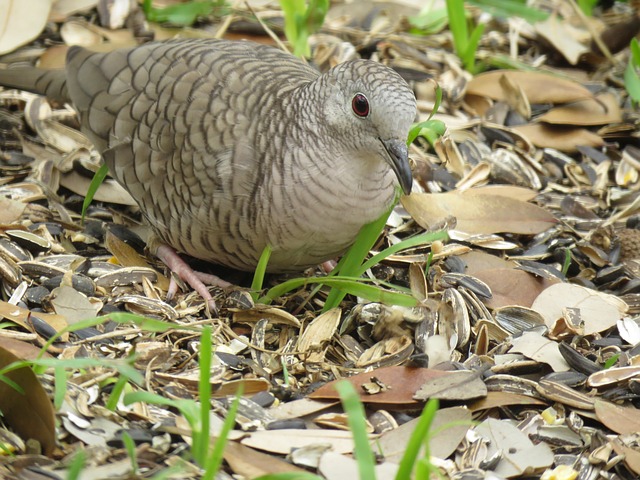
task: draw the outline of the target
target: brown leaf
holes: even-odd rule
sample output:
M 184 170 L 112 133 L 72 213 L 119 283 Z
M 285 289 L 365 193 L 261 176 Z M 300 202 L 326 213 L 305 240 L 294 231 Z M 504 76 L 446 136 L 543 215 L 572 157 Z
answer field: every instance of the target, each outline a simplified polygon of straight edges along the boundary
M 29 323 L 29 317 L 32 313 L 29 309 L 17 306 L 4 301 L 0 301 L 0 317 L 8 319 L 27 330 L 32 330 L 32 329 Z M 49 314 L 42 312 L 38 312 L 37 317 L 44 321 L 57 331 L 59 331 L 67 327 L 68 325 L 65 319 L 61 315 L 53 314 Z M 68 334 L 65 334 L 62 338 L 66 340 Z
M 361 373 L 346 379 L 353 385 L 360 394 L 361 401 L 365 403 L 410 406 L 416 406 L 422 404 L 412 398 L 422 385 L 437 378 L 450 375 L 451 372 L 420 368 L 411 368 L 398 366 L 380 368 L 369 372 Z M 335 383 L 343 380 L 337 380 L 326 384 L 308 396 L 313 399 L 339 400 L 339 396 L 334 387 Z M 388 387 L 388 390 L 372 395 L 366 394 L 362 388 L 364 384 L 370 383 L 373 376 Z
M 619 434 L 635 434 L 640 431 L 640 411 L 636 408 L 625 407 L 600 399 L 595 399 L 595 412 L 599 421 L 603 423 L 606 427 Z
M 458 446 L 471 426 L 471 412 L 465 407 L 440 408 L 436 413 L 431 426 L 429 439 L 430 455 L 443 459 L 448 458 Z M 416 425 L 421 419 L 415 418 L 395 429 L 388 431 L 375 440 L 375 444 L 383 451 L 387 461 L 399 462 L 402 458 L 409 440 L 415 429 Z
M 421 386 L 414 396 L 415 399 L 426 401 L 427 399 L 434 398 L 442 400 L 467 400 L 485 396 L 488 392 L 485 384 L 476 372 L 468 371 L 451 371 L 447 375 L 432 379 Z
M 472 234 L 489 234 L 505 232 L 533 235 L 544 231 L 556 224 L 557 220 L 549 212 L 542 208 L 526 202 L 501 196 L 474 194 L 471 190 L 462 194 L 457 192 L 441 194 L 413 194 L 402 197 L 402 204 L 418 224 L 427 229 L 448 216 L 452 215 L 457 218 L 457 230 Z
M 541 278 L 535 276 L 527 272 L 520 270 L 503 268 L 476 271 L 473 275 L 487 284 L 490 288 L 493 296 L 484 302 L 487 307 L 494 309 L 505 306 L 515 306 L 530 307 L 541 292 L 550 286 L 560 282 L 560 280 Z
M 512 84 L 517 85 L 524 93 L 531 104 L 541 104 L 548 103 L 557 104 L 568 103 L 593 97 L 592 93 L 586 88 L 574 81 L 543 73 L 529 71 L 497 70 L 477 75 L 469 82 L 466 93 L 489 97 L 495 100 L 507 101 L 508 96 L 500 82 L 501 76 L 506 76 Z
M 48 352 L 42 352 L 42 350 L 33 345 L 33 344 L 10 338 L 0 336 L 0 348 L 4 348 L 11 353 L 22 359 L 29 360 L 35 359 L 39 357 L 48 358 L 53 358 Z
M 478 411 L 487 410 L 498 407 L 513 406 L 547 405 L 544 401 L 530 396 L 500 391 L 489 391 L 485 397 L 477 400 L 467 405 L 469 410 L 474 413 Z
M 525 125 L 515 126 L 512 128 L 521 134 L 537 147 L 546 148 L 553 148 L 565 152 L 573 152 L 577 151 L 577 146 L 581 146 L 600 147 L 604 145 L 603 139 L 596 134 L 584 128 L 574 127 L 565 127 L 550 125 L 542 123 L 534 123 Z
M 0 379 L 0 410 L 3 416 L 3 420 L 13 428 L 18 435 L 25 440 L 34 439 L 39 442 L 45 454 L 51 455 L 56 445 L 55 426 L 55 413 L 51 403 L 45 391 L 30 367 L 23 367 L 4 374 L 7 378 L 19 386 L 23 392 L 18 391 L 14 387 Z M 0 346 L 0 369 L 21 359 L 5 349 Z
M 640 477 L 640 452 L 636 450 L 621 444 L 620 439 L 614 439 L 611 443 L 614 451 L 619 455 L 624 455 L 624 462 L 630 470 L 631 470 Z
M 224 457 L 234 473 L 240 475 L 245 478 L 255 478 L 262 475 L 286 472 L 304 472 L 306 471 L 274 456 L 259 452 L 253 449 L 233 441 L 228 441 L 225 447 Z
M 568 105 L 554 108 L 537 118 L 538 121 L 552 124 L 563 125 L 592 126 L 613 123 L 617 123 L 622 121 L 622 113 L 615 96 L 609 92 L 591 99 L 582 100 Z

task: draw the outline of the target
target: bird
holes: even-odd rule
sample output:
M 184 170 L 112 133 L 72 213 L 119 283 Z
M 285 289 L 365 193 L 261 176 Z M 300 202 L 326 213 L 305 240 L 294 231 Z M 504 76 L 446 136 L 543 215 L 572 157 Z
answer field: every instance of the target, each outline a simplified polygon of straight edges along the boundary
M 375 61 L 360 59 L 343 62 L 322 73 L 289 53 L 267 45 L 219 39 L 180 39 L 153 42 L 100 54 L 78 46 L 69 47 L 64 70 L 43 70 L 33 67 L 0 70 L 0 85 L 40 93 L 55 101 L 70 103 L 78 112 L 81 131 L 90 139 L 108 166 L 111 175 L 130 193 L 154 233 L 149 245 L 153 253 L 206 300 L 213 302 L 206 283 L 216 283 L 216 277 L 194 272 L 181 254 L 244 271 L 253 271 L 265 247 L 271 247 L 268 272 L 297 272 L 341 256 L 354 241 L 361 228 L 387 212 L 399 192 L 410 194 L 412 181 L 406 138 L 418 111 L 413 91 L 397 72 Z

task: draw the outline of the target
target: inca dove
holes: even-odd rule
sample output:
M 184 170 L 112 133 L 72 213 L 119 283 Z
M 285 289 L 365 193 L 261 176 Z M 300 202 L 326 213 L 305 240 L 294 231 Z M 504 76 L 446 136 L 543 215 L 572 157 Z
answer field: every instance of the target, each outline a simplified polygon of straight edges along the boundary
M 107 53 L 94 53 L 75 46 L 68 51 L 66 71 L 0 70 L 0 84 L 36 91 L 58 100 L 71 101 L 79 112 L 83 132 L 89 136 L 106 161 L 113 176 L 133 195 L 161 243 L 191 256 L 245 270 L 253 270 L 266 244 L 273 248 L 269 271 L 298 271 L 342 254 L 352 243 L 361 227 L 379 217 L 392 203 L 398 182 L 407 194 L 412 182 L 405 139 L 416 114 L 415 97 L 400 75 L 376 62 L 361 60 L 345 62 L 322 75 L 294 57 L 273 48 L 252 43 L 217 40 L 180 40 L 154 43 Z M 164 246 L 158 250 L 159 256 L 207 299 L 208 291 L 171 249 Z

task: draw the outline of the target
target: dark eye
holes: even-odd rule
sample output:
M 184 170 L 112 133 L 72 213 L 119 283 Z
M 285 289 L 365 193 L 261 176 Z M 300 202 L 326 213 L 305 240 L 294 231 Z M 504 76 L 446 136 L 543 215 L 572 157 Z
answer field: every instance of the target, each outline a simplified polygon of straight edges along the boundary
M 357 116 L 362 117 L 368 117 L 370 110 L 370 108 L 368 100 L 365 95 L 361 93 L 354 94 L 352 101 L 352 107 L 353 111 Z

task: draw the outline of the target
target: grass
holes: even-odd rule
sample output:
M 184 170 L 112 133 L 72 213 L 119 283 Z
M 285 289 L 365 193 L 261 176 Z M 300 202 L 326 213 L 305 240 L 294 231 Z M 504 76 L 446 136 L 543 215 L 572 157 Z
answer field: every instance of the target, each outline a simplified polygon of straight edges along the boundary
M 634 106 L 640 105 L 640 43 L 637 38 L 631 39 L 630 48 L 630 55 L 628 63 L 624 73 L 624 81 L 625 87 Z
M 300 57 L 309 57 L 311 53 L 308 40 L 310 36 L 321 28 L 329 8 L 329 0 L 280 0 L 279 2 L 284 15 L 284 19 L 285 23 L 284 28 L 285 35 L 290 44 L 293 48 L 293 55 Z
M 227 3 L 223 0 L 213 0 L 191 1 L 180 3 L 176 3 L 163 8 L 156 8 L 152 6 L 152 0 L 143 0 L 142 8 L 147 20 L 157 23 L 168 23 L 175 26 L 182 26 L 184 27 L 193 25 L 198 19 L 212 16 L 218 9 L 220 16 L 228 12 L 221 10 Z
M 190 426 L 191 444 L 191 457 L 202 469 L 202 480 L 213 480 L 222 467 L 225 447 L 234 424 L 242 391 L 238 391 L 229 408 L 219 435 L 213 442 L 210 422 L 211 406 L 210 402 L 211 392 L 210 373 L 213 355 L 212 330 L 210 326 L 201 328 L 199 356 L 200 373 L 198 382 L 199 400 L 167 398 L 147 391 L 134 391 L 123 396 L 124 406 L 139 402 L 168 407 L 180 412 Z M 67 378 L 71 371 L 99 366 L 115 369 L 120 377 L 116 382 L 126 385 L 145 385 L 142 375 L 130 365 L 134 359 L 133 355 L 125 360 L 95 359 L 75 359 L 71 360 L 43 359 L 16 362 L 4 368 L 0 374 L 23 366 L 55 368 L 56 391 L 66 393 Z M 366 428 L 366 417 L 364 408 L 354 387 L 346 380 L 336 385 L 354 438 L 354 451 L 361 479 L 375 480 L 376 457 L 372 450 Z M 428 442 L 431 423 L 438 407 L 437 400 L 430 400 L 423 411 L 418 424 L 412 435 L 399 468 L 396 480 L 427 479 L 434 469 L 429 460 Z M 112 314 L 82 322 L 65 330 L 71 331 L 104 322 L 108 318 L 119 322 L 132 321 L 136 324 L 148 327 L 151 332 L 164 331 L 169 328 L 191 330 L 195 329 L 128 314 Z M 67 479 L 74 480 L 80 477 L 88 458 L 80 449 L 73 457 L 69 465 Z M 259 480 L 316 480 L 322 478 L 312 474 L 282 473 L 262 476 Z M 134 476 L 138 470 L 136 444 L 126 432 L 121 438 L 131 463 Z M 168 478 L 171 473 L 179 472 L 179 467 L 173 467 L 157 474 L 154 478 Z M 112 390 L 109 401 L 118 402 L 124 388 Z
M 446 0 L 446 8 L 435 8 L 434 3 L 430 3 L 416 16 L 410 17 L 409 21 L 412 26 L 411 34 L 428 35 L 441 31 L 448 23 L 452 38 L 455 51 L 465 69 L 471 73 L 478 73 L 484 70 L 485 66 L 476 64 L 476 56 L 481 38 L 485 29 L 485 24 L 472 25 L 467 15 L 466 6 L 473 6 L 489 13 L 493 16 L 502 18 L 519 17 L 524 19 L 531 23 L 543 21 L 548 17 L 548 13 L 529 7 L 524 0 L 471 0 L 467 1 L 461 0 Z

